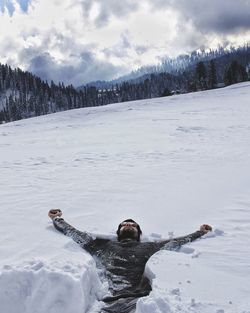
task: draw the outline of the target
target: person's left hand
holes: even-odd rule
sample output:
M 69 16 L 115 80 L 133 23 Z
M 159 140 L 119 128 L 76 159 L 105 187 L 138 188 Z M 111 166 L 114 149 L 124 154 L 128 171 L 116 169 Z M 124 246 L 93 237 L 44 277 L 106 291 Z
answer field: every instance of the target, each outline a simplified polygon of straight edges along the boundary
M 212 231 L 212 227 L 211 226 L 207 224 L 204 224 L 200 226 L 200 231 L 204 232 L 204 234 L 209 233 L 207 232 Z

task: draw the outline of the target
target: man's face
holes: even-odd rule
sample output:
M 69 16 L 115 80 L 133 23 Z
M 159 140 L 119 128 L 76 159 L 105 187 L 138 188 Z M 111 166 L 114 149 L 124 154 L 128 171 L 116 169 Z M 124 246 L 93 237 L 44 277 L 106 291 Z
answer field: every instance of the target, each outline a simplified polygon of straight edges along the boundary
M 120 237 L 124 239 L 137 239 L 138 237 L 138 227 L 137 223 L 133 222 L 123 222 L 119 225 L 121 225 L 120 232 Z

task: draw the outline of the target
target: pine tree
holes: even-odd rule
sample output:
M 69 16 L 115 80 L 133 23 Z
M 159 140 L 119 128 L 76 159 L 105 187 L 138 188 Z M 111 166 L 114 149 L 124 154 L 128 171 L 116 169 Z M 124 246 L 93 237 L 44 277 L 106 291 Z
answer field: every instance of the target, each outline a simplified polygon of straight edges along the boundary
M 171 94 L 170 90 L 166 87 L 163 92 L 162 95 L 162 97 L 168 96 L 172 95 Z
M 233 61 L 232 61 L 230 65 L 226 71 L 224 80 L 226 85 L 229 85 L 241 82 L 247 80 L 247 73 L 245 68 L 235 60 Z
M 209 64 L 208 81 L 208 86 L 209 88 L 214 89 L 216 87 L 217 83 L 217 79 L 216 68 L 214 60 L 211 60 Z
M 198 62 L 196 66 L 196 76 L 197 86 L 198 84 L 197 89 L 203 90 L 206 89 L 207 86 L 206 81 L 207 74 L 206 73 L 206 68 L 203 62 Z

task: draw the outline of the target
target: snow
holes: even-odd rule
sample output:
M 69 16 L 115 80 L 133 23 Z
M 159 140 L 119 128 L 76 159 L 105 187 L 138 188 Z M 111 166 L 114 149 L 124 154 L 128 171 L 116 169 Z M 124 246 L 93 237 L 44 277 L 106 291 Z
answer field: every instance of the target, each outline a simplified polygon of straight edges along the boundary
M 98 312 L 102 303 L 99 299 L 107 292 L 107 283 L 99 278 L 93 259 L 70 239 L 57 232 L 46 215 L 49 209 L 58 207 L 62 209 L 65 220 L 79 229 L 115 238 L 116 227 L 124 218 L 132 218 L 139 222 L 143 231 L 143 240 L 153 240 L 188 234 L 198 229 L 201 224 L 207 223 L 213 226 L 213 232 L 194 242 L 184 246 L 179 252 L 161 250 L 147 262 L 146 273 L 152 281 L 153 290 L 149 296 L 138 300 L 136 313 L 250 313 L 250 267 L 249 263 L 250 229 L 249 225 L 250 199 L 249 189 L 250 181 L 250 83 L 246 82 L 226 88 L 169 97 L 116 104 L 100 107 L 80 109 L 0 125 L 1 198 L 0 219 L 0 313 L 71 313 Z

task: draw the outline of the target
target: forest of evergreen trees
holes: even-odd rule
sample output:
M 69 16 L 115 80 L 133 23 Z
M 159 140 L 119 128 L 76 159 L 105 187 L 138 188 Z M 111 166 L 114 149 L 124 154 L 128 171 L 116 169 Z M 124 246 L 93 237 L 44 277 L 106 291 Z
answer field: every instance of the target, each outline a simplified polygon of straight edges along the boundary
M 197 62 L 191 62 L 194 57 L 193 53 L 189 56 L 190 60 L 185 56 L 185 67 L 183 66 L 170 73 L 166 72 L 146 74 L 136 79 L 114 83 L 107 88 L 88 85 L 76 89 L 71 85 L 65 87 L 63 83 L 55 84 L 52 80 L 50 83 L 43 81 L 38 77 L 28 72 L 25 72 L 19 69 L 11 69 L 10 66 L 0 64 L 0 123 L 18 120 L 60 111 L 78 108 L 104 105 L 112 103 L 167 96 L 177 93 L 183 93 L 216 88 L 223 85 L 228 85 L 248 80 L 249 78 L 250 54 L 250 48 L 246 46 L 238 49 L 233 49 L 225 54 L 212 52 L 205 59 L 203 54 L 200 59 L 195 55 Z

